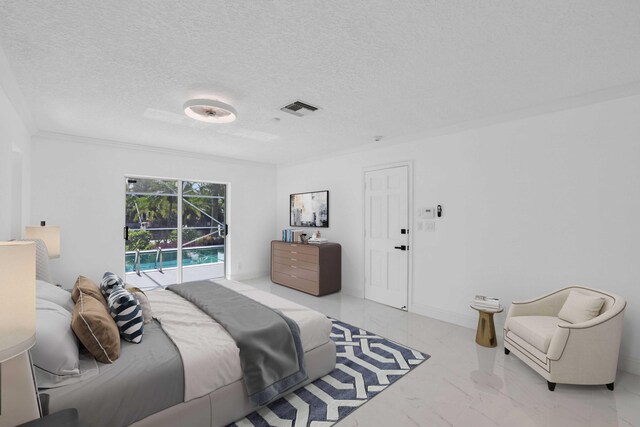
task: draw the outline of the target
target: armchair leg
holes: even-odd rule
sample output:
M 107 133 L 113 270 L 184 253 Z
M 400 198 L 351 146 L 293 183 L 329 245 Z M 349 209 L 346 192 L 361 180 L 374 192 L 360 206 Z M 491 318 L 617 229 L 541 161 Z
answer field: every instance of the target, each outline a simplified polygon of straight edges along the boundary
M 612 382 L 613 383 L 606 384 L 607 389 L 613 391 L 614 389 L 614 383 Z
M 556 386 L 556 383 L 548 381 L 547 382 L 549 391 L 554 391 Z
M 506 348 L 504 348 L 504 353 L 505 355 L 509 355 L 510 354 L 510 350 Z

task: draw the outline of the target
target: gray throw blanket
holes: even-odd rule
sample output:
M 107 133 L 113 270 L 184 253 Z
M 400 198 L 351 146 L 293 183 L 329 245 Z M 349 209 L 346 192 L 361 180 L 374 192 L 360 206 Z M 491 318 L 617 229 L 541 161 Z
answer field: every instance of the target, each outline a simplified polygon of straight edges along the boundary
M 240 351 L 240 357 L 246 390 L 251 401 L 258 405 L 264 405 L 290 389 L 303 383 L 307 378 L 304 367 L 303 352 L 298 325 L 283 314 L 219 284 L 208 281 L 197 281 L 176 285 L 172 285 L 167 288 L 195 305 L 223 326 L 235 341 Z

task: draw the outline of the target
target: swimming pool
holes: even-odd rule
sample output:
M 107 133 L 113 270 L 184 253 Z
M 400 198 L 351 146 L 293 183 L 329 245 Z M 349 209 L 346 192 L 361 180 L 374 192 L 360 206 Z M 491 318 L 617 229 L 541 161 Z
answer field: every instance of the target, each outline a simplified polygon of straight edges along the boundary
M 224 246 L 207 246 L 203 247 L 184 248 L 182 251 L 183 266 L 211 264 L 220 262 L 224 262 Z M 157 270 L 160 266 L 156 264 L 156 250 L 140 251 L 140 270 L 143 271 Z M 177 255 L 178 251 L 175 247 L 174 249 L 163 249 L 162 253 L 163 257 L 162 264 L 162 268 L 173 268 L 177 267 Z M 125 255 L 125 272 L 132 272 L 136 271 L 135 262 L 135 252 L 127 252 Z

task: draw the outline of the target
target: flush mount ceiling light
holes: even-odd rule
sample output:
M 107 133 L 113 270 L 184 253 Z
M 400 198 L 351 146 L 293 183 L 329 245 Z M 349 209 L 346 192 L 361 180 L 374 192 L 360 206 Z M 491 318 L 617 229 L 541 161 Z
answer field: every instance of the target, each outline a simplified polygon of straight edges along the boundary
M 184 111 L 187 116 L 200 121 L 211 123 L 229 123 L 234 121 L 237 116 L 236 110 L 230 105 L 219 101 L 208 99 L 191 99 L 184 104 Z

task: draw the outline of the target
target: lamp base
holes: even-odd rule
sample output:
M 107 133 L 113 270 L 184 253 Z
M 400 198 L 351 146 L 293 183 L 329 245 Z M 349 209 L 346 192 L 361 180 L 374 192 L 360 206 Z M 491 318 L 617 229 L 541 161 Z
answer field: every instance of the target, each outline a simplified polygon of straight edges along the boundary
M 0 364 L 0 426 L 13 426 L 33 420 L 40 417 L 40 409 L 37 391 L 33 369 L 29 352 L 25 351 L 19 355 Z

